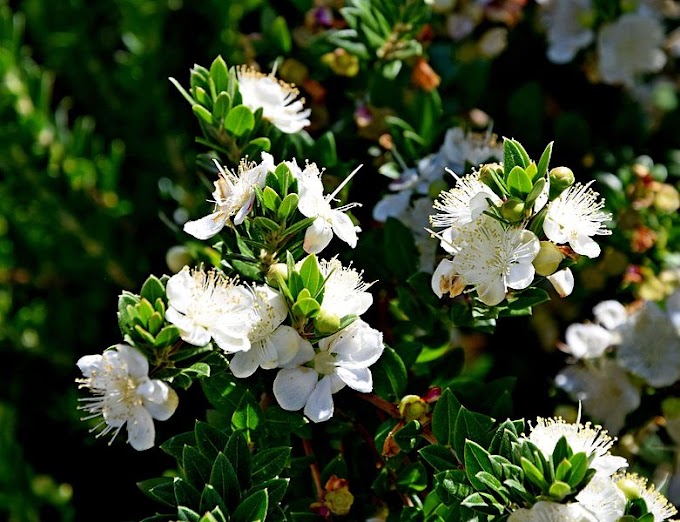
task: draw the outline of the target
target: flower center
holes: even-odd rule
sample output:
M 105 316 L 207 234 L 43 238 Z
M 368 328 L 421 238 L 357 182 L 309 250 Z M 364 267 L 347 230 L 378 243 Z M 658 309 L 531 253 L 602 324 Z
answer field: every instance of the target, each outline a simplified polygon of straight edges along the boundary
M 336 368 L 335 359 L 334 355 L 327 351 L 321 351 L 315 355 L 313 360 L 312 365 L 315 371 L 322 375 L 329 375 L 334 373 Z

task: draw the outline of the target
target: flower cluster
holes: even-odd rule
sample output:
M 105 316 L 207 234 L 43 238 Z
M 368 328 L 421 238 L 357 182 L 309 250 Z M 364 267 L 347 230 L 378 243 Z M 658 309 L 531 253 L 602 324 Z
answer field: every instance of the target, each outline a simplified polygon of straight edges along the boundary
M 582 401 L 585 412 L 602 423 L 612 432 L 617 433 L 624 427 L 626 416 L 640 406 L 642 387 L 649 386 L 656 388 L 669 387 L 680 379 L 680 290 L 676 290 L 665 302 L 642 301 L 626 306 L 615 300 L 602 301 L 593 308 L 594 321 L 570 324 L 565 333 L 565 342 L 560 345 L 561 349 L 572 357 L 574 362 L 559 372 L 555 379 L 557 386 L 566 391 L 575 400 Z
M 660 72 L 670 59 L 666 49 L 672 49 L 672 36 L 666 34 L 664 19 L 675 16 L 664 3 L 644 2 L 621 3 L 621 10 L 598 10 L 598 3 L 591 0 L 539 0 L 539 20 L 545 31 L 548 44 L 547 56 L 550 61 L 560 64 L 570 62 L 583 50 L 593 55 L 594 60 L 585 60 L 595 64 L 589 74 L 594 80 L 633 89 L 645 74 Z
M 627 515 L 636 520 L 643 515 L 651 514 L 654 522 L 665 521 L 676 513 L 676 509 L 652 486 L 635 474 L 621 471 L 629 465 L 625 458 L 610 453 L 614 440 L 599 426 L 578 423 L 574 424 L 568 423 L 559 418 L 553 419 L 539 418 L 528 434 L 519 439 L 527 441 L 539 450 L 545 462 L 559 464 L 554 472 L 556 479 L 550 487 L 552 498 L 543 496 L 531 505 L 514 510 L 508 519 L 511 522 L 535 522 L 549 520 L 570 520 L 588 522 L 615 522 Z M 569 487 L 576 468 L 563 464 L 577 462 L 576 455 L 584 455 L 588 470 L 585 474 L 586 478 L 575 491 Z M 544 474 L 531 467 L 523 460 L 523 467 L 530 470 L 530 481 L 540 482 L 545 479 Z M 569 494 L 560 499 L 556 498 L 560 490 Z M 558 454 L 565 460 L 554 459 Z
M 439 212 L 429 217 L 432 226 L 443 230 L 434 232 L 442 247 L 451 256 L 441 260 L 432 277 L 432 291 L 441 298 L 445 293 L 455 297 L 471 286 L 480 301 L 489 306 L 496 306 L 505 299 L 509 291 L 526 289 L 534 283 L 536 275 L 547 277 L 561 296 L 568 295 L 573 288 L 573 276 L 564 262 L 574 261 L 581 255 L 594 258 L 600 254 L 600 248 L 592 236 L 611 234 L 606 225 L 612 214 L 603 211 L 604 202 L 589 185 L 576 182 L 570 168 L 558 167 L 548 171 L 552 143 L 546 148 L 538 164 L 530 160 L 528 153 L 514 140 L 504 139 L 504 164 L 487 164 L 462 177 L 456 176 L 456 185 L 451 189 L 442 192 L 433 205 Z

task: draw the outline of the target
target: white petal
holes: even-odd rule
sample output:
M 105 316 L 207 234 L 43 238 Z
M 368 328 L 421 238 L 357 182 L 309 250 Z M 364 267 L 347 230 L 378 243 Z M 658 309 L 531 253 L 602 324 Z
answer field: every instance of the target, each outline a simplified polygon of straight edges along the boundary
M 491 279 L 476 285 L 476 289 L 480 300 L 485 304 L 489 306 L 494 306 L 500 303 L 506 297 L 506 287 L 502 277 Z
M 306 403 L 304 410 L 305 415 L 314 422 L 322 422 L 331 418 L 334 410 L 334 405 L 331 390 L 331 380 L 328 376 L 324 376 L 316 385 L 309 397 Z
M 236 353 L 232 358 L 230 362 L 229 367 L 233 375 L 238 378 L 245 378 L 251 376 L 256 371 L 259 366 L 260 360 L 258 356 L 257 347 L 253 347 L 249 350 Z
M 177 408 L 178 404 L 178 397 L 176 392 L 166 382 L 155 379 L 149 380 L 149 384 L 153 387 L 143 398 L 144 406 L 154 419 L 162 421 L 169 419 L 173 415 Z
M 195 287 L 196 283 L 191 274 L 189 267 L 186 267 L 179 272 L 171 277 L 166 284 L 166 293 L 170 307 L 174 308 L 181 313 L 185 313 L 189 310 L 193 303 L 194 299 L 193 291 Z
M 76 363 L 78 367 L 86 378 L 89 378 L 91 375 L 93 370 L 97 370 L 100 366 L 102 361 L 102 354 L 97 354 L 95 355 L 89 355 L 81 357 Z
M 120 344 L 116 346 L 116 348 L 122 361 L 124 361 L 126 365 L 128 373 L 131 377 L 136 378 L 148 377 L 148 369 L 149 371 L 148 361 L 144 355 L 137 349 L 128 345 Z
M 543 230 L 547 238 L 554 243 L 559 244 L 567 243 L 568 237 L 562 227 L 556 222 L 547 215 L 543 225 Z
M 184 224 L 183 230 L 187 233 L 198 239 L 203 240 L 209 239 L 219 233 L 224 227 L 228 218 L 225 213 L 218 211 L 193 221 L 189 221 Z
M 516 263 L 511 265 L 507 279 L 507 286 L 516 290 L 526 289 L 533 281 L 535 273 L 535 269 L 532 263 Z
M 211 336 L 207 329 L 194 323 L 190 318 L 181 314 L 172 308 L 168 308 L 165 315 L 166 320 L 175 325 L 180 331 L 181 338 L 186 342 L 195 346 L 204 346 L 210 342 Z
M 253 191 L 253 193 L 247 201 L 238 211 L 235 216 L 233 221 L 235 225 L 240 225 L 244 221 L 246 216 L 252 208 L 255 199 L 255 195 Z
M 135 450 L 140 451 L 149 449 L 154 446 L 155 430 L 153 419 L 151 415 L 145 408 L 141 406 L 132 410 L 131 415 L 127 422 L 128 441 Z
M 353 389 L 363 393 L 368 393 L 372 391 L 372 374 L 368 368 L 356 368 L 352 369 L 339 366 L 336 370 L 337 376 L 348 386 Z
M 568 326 L 565 333 L 565 339 L 567 346 L 568 352 L 578 359 L 585 358 L 596 358 L 601 356 L 604 352 L 612 343 L 613 339 L 611 333 L 599 325 L 593 324 L 587 324 L 575 323 Z
M 571 248 L 577 253 L 586 256 L 590 258 L 595 258 L 599 256 L 601 252 L 601 249 L 597 242 L 596 242 L 589 236 L 583 234 L 578 236 L 575 240 L 571 240 L 570 243 Z
M 281 325 L 271 334 L 265 342 L 273 347 L 275 357 L 271 360 L 269 365 L 262 364 L 262 367 L 269 369 L 283 366 L 290 362 L 297 354 L 304 341 L 295 329 L 286 325 Z
M 287 368 L 279 370 L 273 384 L 273 392 L 281 408 L 290 411 L 296 411 L 304 407 L 318 380 L 318 373 L 311 369 L 302 367 L 300 368 Z
M 615 300 L 609 300 L 598 303 L 593 309 L 593 313 L 596 320 L 599 323 L 605 328 L 612 330 L 625 323 L 628 317 L 627 309 L 623 304 Z
M 561 297 L 566 297 L 572 293 L 574 286 L 574 277 L 572 271 L 568 268 L 566 268 L 546 277 L 547 278 Z
M 305 235 L 303 246 L 304 251 L 308 253 L 319 253 L 329 244 L 333 236 L 333 232 L 329 223 L 324 218 L 318 217 L 307 229 Z
M 432 275 L 431 282 L 431 288 L 436 295 L 441 298 L 443 296 L 442 285 L 442 278 L 446 281 L 449 280 L 456 275 L 453 266 L 453 262 L 448 259 L 442 259 Z
M 390 217 L 400 218 L 405 213 L 409 205 L 411 193 L 408 191 L 402 191 L 395 194 L 389 194 L 384 196 L 375 206 L 372 213 L 373 219 L 379 222 L 385 222 Z
M 357 319 L 346 328 L 330 337 L 319 341 L 319 346 L 322 350 L 327 349 L 336 354 L 336 362 L 346 368 L 366 368 L 376 362 L 382 354 L 384 349 L 382 332 L 372 328 L 361 319 Z
M 347 243 L 350 247 L 355 248 L 358 240 L 357 233 L 357 228 L 349 217 L 341 211 L 337 210 L 332 210 L 330 213 L 330 217 L 333 231 L 338 238 Z
M 301 366 L 310 361 L 314 358 L 315 354 L 314 348 L 310 342 L 300 337 L 298 343 L 297 351 L 292 359 L 286 363 L 281 363 L 281 367 L 292 368 Z

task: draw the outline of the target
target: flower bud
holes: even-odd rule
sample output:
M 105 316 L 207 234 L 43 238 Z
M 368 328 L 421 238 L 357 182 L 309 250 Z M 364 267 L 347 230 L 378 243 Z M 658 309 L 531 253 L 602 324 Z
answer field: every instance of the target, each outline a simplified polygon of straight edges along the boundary
M 547 276 L 552 274 L 556 271 L 564 257 L 564 256 L 558 247 L 550 241 L 541 241 L 539 252 L 532 262 L 536 271 L 536 273 L 542 276 Z
M 496 182 L 494 178 L 494 174 L 499 178 L 503 179 L 503 169 L 499 164 L 495 163 L 489 163 L 481 166 L 479 173 L 479 180 L 491 188 L 495 191 L 498 189 Z
M 511 223 L 516 223 L 522 220 L 524 216 L 525 204 L 521 199 L 515 197 L 511 197 L 502 204 L 500 212 L 502 216 Z
M 553 200 L 566 189 L 572 186 L 576 180 L 572 170 L 567 167 L 555 167 L 549 171 L 550 191 L 550 199 Z
M 325 313 L 322 308 L 314 318 L 314 325 L 316 332 L 322 335 L 329 335 L 335 333 L 340 328 L 341 320 L 337 315 Z
M 411 80 L 415 85 L 427 92 L 431 91 L 437 88 L 441 82 L 441 78 L 432 68 L 426 59 L 422 57 L 419 57 L 412 71 Z
M 278 288 L 278 283 L 279 275 L 284 281 L 288 279 L 287 265 L 283 263 L 275 263 L 269 267 L 268 271 L 266 275 L 266 280 L 269 285 Z
M 627 500 L 634 500 L 641 497 L 640 485 L 634 480 L 626 476 L 623 477 L 615 483 L 619 490 L 621 490 L 625 496 Z
M 401 415 L 407 423 L 415 419 L 423 425 L 429 423 L 429 417 L 430 407 L 428 403 L 420 397 L 416 395 L 406 395 L 401 400 L 398 407 Z
M 187 247 L 179 244 L 168 249 L 165 257 L 166 263 L 170 271 L 174 273 L 181 271 L 183 267 L 192 263 L 193 259 Z
M 354 498 L 348 487 L 348 480 L 336 477 L 334 474 L 327 482 L 325 486 L 326 492 L 324 498 L 324 503 L 331 513 L 337 515 L 345 515 L 349 514 Z
M 333 72 L 341 76 L 351 77 L 356 76 L 359 71 L 359 61 L 357 57 L 349 53 L 345 49 L 337 48 L 333 51 L 325 54 L 321 57 L 321 61 L 333 70 Z
M 658 211 L 668 213 L 675 213 L 680 207 L 680 195 L 677 189 L 671 185 L 667 184 L 660 184 L 660 185 L 654 197 L 654 206 Z

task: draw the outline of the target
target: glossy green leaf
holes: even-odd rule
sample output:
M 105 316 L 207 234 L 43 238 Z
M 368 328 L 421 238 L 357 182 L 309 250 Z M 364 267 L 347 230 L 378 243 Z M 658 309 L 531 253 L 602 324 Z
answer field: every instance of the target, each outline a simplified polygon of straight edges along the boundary
M 203 484 L 209 483 L 210 472 L 212 467 L 210 461 L 196 448 L 188 445 L 183 447 L 182 460 L 182 469 L 187 480 L 198 489 L 202 489 Z
M 194 429 L 197 446 L 200 452 L 209 460 L 214 460 L 220 452 L 224 451 L 229 439 L 228 434 L 221 430 L 205 422 L 196 420 Z
M 235 470 L 238 481 L 242 488 L 244 489 L 250 486 L 251 455 L 245 436 L 242 432 L 233 432 L 229 438 L 225 448 L 224 453 Z
M 192 106 L 192 110 L 197 117 L 205 123 L 209 125 L 213 125 L 213 120 L 211 112 L 207 109 L 201 105 L 197 104 Z
M 154 500 L 171 507 L 175 507 L 175 496 L 173 482 L 173 478 L 169 477 L 159 477 L 138 482 L 137 485 L 141 491 Z
M 277 219 L 283 223 L 290 217 L 293 215 L 297 208 L 299 200 L 299 196 L 294 193 L 290 193 L 283 199 L 279 208 L 277 212 Z
M 246 105 L 239 105 L 232 108 L 225 119 L 224 124 L 225 129 L 236 136 L 239 137 L 252 130 L 255 125 L 255 119 L 252 111 Z
M 430 444 L 420 449 L 418 452 L 425 461 L 433 467 L 436 472 L 439 472 L 458 468 L 459 463 L 454 454 L 450 448 L 441 444 Z
M 267 490 L 257 490 L 242 501 L 233 513 L 232 522 L 261 522 L 265 520 L 267 513 L 269 502 Z
M 251 463 L 251 470 L 252 480 L 254 484 L 273 478 L 279 475 L 286 466 L 290 457 L 291 448 L 287 447 L 276 447 L 264 449 L 254 454 Z
M 215 459 L 211 469 L 208 483 L 213 486 L 217 494 L 222 498 L 229 509 L 233 510 L 239 502 L 241 491 L 235 469 L 224 453 L 220 452 Z
M 261 411 L 250 391 L 246 391 L 243 395 L 237 407 L 232 416 L 232 430 L 255 430 L 261 424 Z
M 209 73 L 218 94 L 224 91 L 227 91 L 229 84 L 229 72 L 226 63 L 220 54 L 213 61 L 210 67 Z
M 385 344 L 383 352 L 379 360 L 371 367 L 371 371 L 373 378 L 373 392 L 379 396 L 389 401 L 395 401 L 401 398 L 405 392 L 408 380 L 408 373 L 403 361 L 394 349 Z
M 439 443 L 445 445 L 452 446 L 454 439 L 454 432 L 456 424 L 456 420 L 459 412 L 462 407 L 460 403 L 449 389 L 445 389 L 440 397 L 436 402 L 432 417 L 432 430 Z M 462 449 L 457 455 L 462 460 L 463 453 Z
M 546 175 L 551 157 L 554 142 L 551 141 L 546 147 L 541 156 L 537 167 L 537 171 L 536 178 L 542 177 Z
M 533 186 L 530 177 L 523 168 L 519 166 L 514 166 L 507 176 L 506 183 L 511 195 L 520 198 L 524 198 L 530 193 Z
M 185 480 L 178 477 L 173 478 L 173 485 L 175 497 L 175 505 L 196 506 L 197 508 L 200 501 L 200 495 L 199 491 Z

